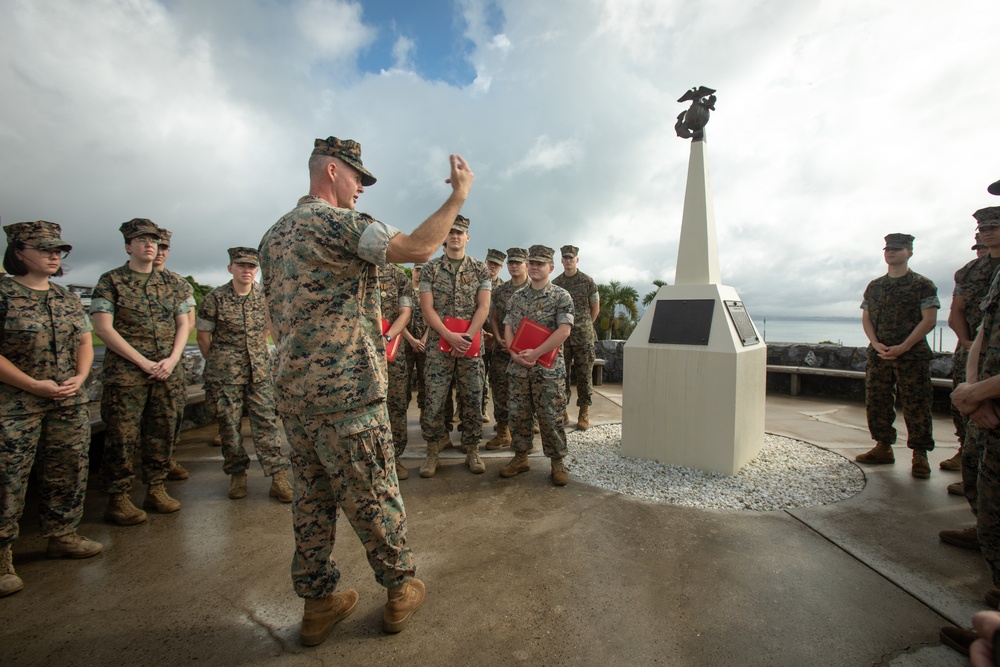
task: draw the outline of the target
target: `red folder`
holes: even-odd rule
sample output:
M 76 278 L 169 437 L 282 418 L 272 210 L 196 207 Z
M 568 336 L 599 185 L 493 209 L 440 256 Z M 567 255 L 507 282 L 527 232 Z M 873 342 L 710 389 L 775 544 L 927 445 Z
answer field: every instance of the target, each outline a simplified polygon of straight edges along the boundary
M 445 316 L 443 323 L 448 330 L 457 333 L 466 333 L 471 325 L 470 321 L 460 319 L 449 316 Z M 464 356 L 471 357 L 480 357 L 481 331 L 478 331 L 472 339 L 472 344 Z M 451 354 L 452 346 L 444 338 L 440 338 L 438 346 L 438 350 L 447 354 Z
M 553 331 L 525 317 L 521 321 L 509 348 L 510 352 L 515 354 L 528 349 L 536 349 L 546 341 Z M 556 360 L 559 350 L 559 346 L 537 359 L 537 363 L 548 369 L 552 368 Z
M 388 362 L 394 362 L 402 338 L 402 334 L 397 334 L 397 336 L 391 341 L 386 344 L 386 353 Z M 385 336 L 392 325 L 384 318 L 382 318 L 382 335 Z

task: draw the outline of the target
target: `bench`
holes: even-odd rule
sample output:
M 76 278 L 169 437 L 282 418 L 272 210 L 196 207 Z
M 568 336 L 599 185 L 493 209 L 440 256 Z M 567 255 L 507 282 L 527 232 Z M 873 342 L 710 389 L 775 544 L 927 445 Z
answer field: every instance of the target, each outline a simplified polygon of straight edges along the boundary
M 606 362 L 604 359 L 599 358 L 595 359 L 592 371 L 592 386 L 599 386 L 603 385 L 603 369 Z
M 92 435 L 103 432 L 107 428 L 100 415 L 100 401 L 91 401 L 88 405 L 88 409 L 90 416 L 91 431 Z M 187 393 L 186 406 L 192 406 L 205 402 L 205 392 L 202 384 L 188 386 Z
M 835 377 L 864 380 L 866 376 L 865 371 L 860 371 L 824 368 L 820 367 L 773 365 L 768 364 L 767 369 L 768 373 L 790 374 L 791 385 L 790 392 L 792 396 L 798 395 L 800 390 L 800 375 L 810 375 L 830 377 Z M 952 388 L 952 380 L 948 378 L 931 378 L 932 386 L 937 387 Z

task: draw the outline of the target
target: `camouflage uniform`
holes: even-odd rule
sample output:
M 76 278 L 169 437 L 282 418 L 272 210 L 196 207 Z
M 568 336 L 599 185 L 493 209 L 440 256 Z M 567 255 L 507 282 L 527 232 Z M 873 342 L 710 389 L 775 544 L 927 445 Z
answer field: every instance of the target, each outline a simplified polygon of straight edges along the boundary
M 142 457 L 142 474 L 144 483 L 151 485 L 162 483 L 166 478 L 176 430 L 179 407 L 185 399 L 186 386 L 183 365 L 178 363 L 166 381 L 154 380 L 134 364 L 108 349 L 102 367 L 103 394 L 101 404 L 101 416 L 106 425 L 105 448 L 101 471 L 102 486 L 107 493 L 129 492 L 133 481 L 133 461 L 136 445 L 140 446 Z M 93 292 L 91 312 L 112 314 L 114 329 L 138 352 L 151 360 L 165 359 L 171 355 L 177 329 L 175 318 L 189 312 L 192 289 L 189 283 L 170 272 L 153 271 L 148 276 L 134 272 L 126 264 L 101 276 Z
M 407 445 L 407 422 L 406 411 L 410 392 L 405 355 L 401 340 L 395 360 L 388 364 L 388 381 L 387 406 L 392 433 L 392 439 L 397 458 L 403 454 Z M 412 308 L 413 296 L 412 284 L 408 276 L 394 264 L 388 264 L 380 270 L 379 281 L 382 316 L 391 325 L 399 317 L 401 308 Z
M 509 378 L 507 372 L 508 368 L 511 364 L 510 354 L 498 345 L 494 351 L 491 361 L 490 377 L 490 384 L 494 399 L 494 413 L 497 431 L 509 426 Z M 495 311 L 500 334 L 503 335 L 504 323 L 511 297 L 515 292 L 530 284 L 527 279 L 522 284 L 516 285 L 509 281 L 502 284 L 491 294 L 491 308 Z
M 596 356 L 595 351 L 596 334 L 590 314 L 591 304 L 599 300 L 598 288 L 592 278 L 579 270 L 571 278 L 562 273 L 551 282 L 568 291 L 572 298 L 577 315 L 571 334 L 563 346 L 567 371 L 565 379 L 566 404 L 571 396 L 571 375 L 577 386 L 577 406 L 588 406 L 592 405 L 592 372 Z
M 508 365 L 510 423 L 513 425 L 511 449 L 516 452 L 528 452 L 532 445 L 532 416 L 538 419 L 544 454 L 551 459 L 561 459 L 567 455 L 564 415 L 566 404 L 563 381 L 567 374 L 561 348 L 552 369 L 547 369 L 539 364 L 529 369 L 512 362 Z M 533 290 L 529 284 L 512 295 L 503 322 L 516 332 L 521 320 L 525 317 L 554 331 L 562 324 L 574 324 L 574 300 L 566 290 L 550 282 L 541 290 Z
M 450 385 L 454 381 L 461 420 L 462 444 L 468 446 L 479 446 L 482 430 L 482 417 L 481 406 L 483 386 L 482 361 L 480 357 L 453 357 L 438 350 L 440 335 L 432 329 L 428 337 L 425 367 L 426 400 L 424 418 L 421 427 L 424 440 L 429 443 L 443 440 L 448 434 L 445 423 L 445 407 Z M 465 256 L 456 272 L 446 254 L 433 259 L 424 265 L 419 286 L 420 293 L 428 292 L 433 295 L 434 310 L 442 320 L 447 316 L 471 321 L 477 308 L 477 295 L 480 290 L 490 291 L 493 281 L 484 262 Z
M 980 465 L 978 473 L 978 514 L 977 518 L 978 534 L 981 550 L 989 568 L 994 585 L 1000 588 L 1000 429 L 983 429 L 970 420 L 967 436 L 967 447 L 980 452 Z M 998 273 L 982 305 L 982 338 L 978 372 L 980 382 L 1000 374 L 1000 277 Z M 963 465 L 965 462 L 965 452 L 963 452 Z M 963 481 L 966 473 L 963 466 Z
M 405 348 L 406 373 L 408 380 L 412 380 L 411 390 L 415 387 L 417 394 L 417 403 L 419 410 L 423 413 L 425 398 L 424 367 L 426 356 L 426 352 L 419 352 L 411 346 L 409 342 L 404 340 L 402 344 Z M 424 320 L 418 296 L 414 293 L 412 301 L 411 317 L 407 327 L 411 335 L 418 340 L 422 337 L 427 328 L 426 322 Z M 406 399 L 408 405 L 412 394 L 408 393 Z
M 332 595 L 341 575 L 331 557 L 335 536 L 337 511 L 340 507 L 363 543 L 378 583 L 389 588 L 412 579 L 415 571 L 411 550 L 407 547 L 405 510 L 399 488 L 386 403 L 387 381 L 385 345 L 381 335 L 381 310 L 377 267 L 384 266 L 387 243 L 398 231 L 360 212 L 334 207 L 319 197 L 306 195 L 266 233 L 260 244 L 261 271 L 276 344 L 277 365 L 275 375 L 278 411 L 289 439 L 294 477 L 293 526 L 296 542 L 291 574 L 296 593 L 305 599 Z M 357 151 L 360 166 L 360 145 L 332 139 L 316 141 L 316 152 L 338 146 Z
M 289 467 L 289 461 L 281 452 L 281 438 L 276 421 L 273 386 L 266 335 L 267 326 L 263 290 L 254 283 L 246 296 L 238 295 L 231 281 L 204 296 L 195 325 L 199 331 L 211 332 L 211 342 L 204 373 L 207 392 L 214 400 L 216 415 L 219 422 L 224 462 L 223 470 L 228 476 L 244 472 L 249 465 L 249 457 L 243 445 L 241 429 L 243 413 L 246 406 L 258 461 L 268 477 Z
M 910 449 L 931 450 L 935 447 L 932 432 L 932 389 L 929 364 L 933 354 L 925 339 L 921 340 L 896 360 L 885 360 L 879 357 L 877 352 L 870 344 L 867 351 L 866 387 L 866 407 L 868 424 L 872 440 L 891 446 L 896 441 L 895 418 L 895 387 L 899 392 L 908 433 L 907 445 Z M 867 310 L 879 342 L 888 346 L 898 345 L 908 337 L 922 320 L 922 310 L 940 307 L 936 286 L 927 278 L 908 270 L 907 274 L 898 278 L 883 276 L 871 282 L 865 290 L 861 308 Z
M 970 334 L 974 338 L 983 320 L 983 313 L 980 307 L 989 292 L 993 277 L 996 273 L 988 255 L 971 261 L 955 273 L 955 286 L 953 294 L 963 298 L 965 306 L 964 314 Z M 974 513 L 977 512 L 977 485 L 980 457 L 980 440 L 968 438 L 969 427 L 975 427 L 952 406 L 952 412 L 962 455 L 962 475 L 964 491 Z M 966 381 L 967 351 L 959 342 L 953 356 L 953 387 Z
M 59 537 L 73 534 L 83 515 L 83 503 L 87 480 L 90 431 L 87 393 L 82 389 L 76 396 L 58 401 L 38 396 L 0 382 L 0 541 L 0 549 L 9 546 L 19 535 L 18 522 L 23 512 L 28 481 L 36 456 L 39 462 L 41 536 Z M 61 383 L 77 374 L 77 355 L 82 335 L 91 331 L 91 324 L 78 297 L 52 282 L 47 293 L 37 292 L 22 286 L 9 277 L 0 278 L 0 320 L 4 309 L 7 317 L 0 327 L 0 354 L 25 374 L 36 379 L 49 379 Z
M 481 412 L 486 415 L 488 400 L 492 383 L 490 375 L 493 357 L 496 350 L 501 349 L 491 337 L 485 339 L 482 350 L 483 387 Z M 492 280 L 491 295 L 504 281 L 499 278 Z M 496 413 L 496 398 L 494 395 L 494 417 Z M 484 325 L 484 334 L 489 331 L 488 325 Z

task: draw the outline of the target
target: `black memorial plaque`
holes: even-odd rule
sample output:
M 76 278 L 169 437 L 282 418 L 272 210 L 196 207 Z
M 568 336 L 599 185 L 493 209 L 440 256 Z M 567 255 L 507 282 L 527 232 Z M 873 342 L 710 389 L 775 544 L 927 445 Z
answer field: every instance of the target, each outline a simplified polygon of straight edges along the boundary
M 689 299 L 685 300 L 657 300 L 648 342 L 652 343 L 698 345 L 708 345 L 715 303 L 713 299 Z
M 723 301 L 739 336 L 744 346 L 755 344 L 760 342 L 755 329 L 742 301 Z

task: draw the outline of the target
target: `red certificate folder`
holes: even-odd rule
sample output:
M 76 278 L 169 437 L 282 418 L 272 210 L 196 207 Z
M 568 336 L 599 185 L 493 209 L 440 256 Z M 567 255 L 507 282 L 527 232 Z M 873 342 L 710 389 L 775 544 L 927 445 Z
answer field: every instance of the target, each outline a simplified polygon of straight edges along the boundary
M 399 333 L 394 339 L 386 344 L 386 354 L 388 362 L 394 362 L 402 337 Z M 382 318 L 382 335 L 385 336 L 392 325 L 384 318 Z
M 511 352 L 515 354 L 528 349 L 534 349 L 541 346 L 554 331 L 525 317 L 521 321 L 509 348 Z M 553 367 L 559 351 L 559 346 L 537 359 L 537 363 L 548 369 Z
M 457 333 L 465 333 L 469 328 L 472 322 L 448 316 L 445 316 L 443 323 L 448 330 Z M 472 339 L 472 344 L 464 356 L 471 357 L 480 357 L 481 331 L 478 331 Z M 452 347 L 444 338 L 440 338 L 438 346 L 438 350 L 447 354 L 451 353 Z

